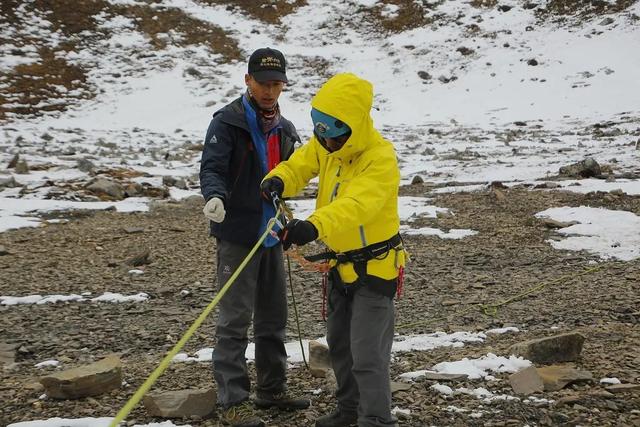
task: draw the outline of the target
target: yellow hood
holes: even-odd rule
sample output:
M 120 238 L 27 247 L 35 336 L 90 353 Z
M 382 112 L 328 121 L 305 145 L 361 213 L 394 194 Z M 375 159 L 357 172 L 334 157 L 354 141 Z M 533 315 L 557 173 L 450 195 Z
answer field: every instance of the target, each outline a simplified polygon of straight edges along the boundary
M 375 132 L 370 114 L 373 100 L 373 86 L 367 81 L 362 79 L 351 73 L 344 73 L 336 75 L 327 81 L 313 98 L 311 104 L 313 108 L 338 119 L 345 123 L 351 128 L 352 134 L 341 149 L 328 155 L 344 159 L 349 158 L 365 149 L 367 144 L 371 139 L 371 132 Z

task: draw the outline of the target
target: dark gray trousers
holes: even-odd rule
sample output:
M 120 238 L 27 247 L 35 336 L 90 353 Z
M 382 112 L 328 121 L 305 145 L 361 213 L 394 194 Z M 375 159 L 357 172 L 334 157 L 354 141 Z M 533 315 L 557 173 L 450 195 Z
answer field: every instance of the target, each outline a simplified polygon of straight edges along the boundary
M 286 391 L 286 353 L 284 344 L 287 315 L 286 287 L 282 248 L 280 244 L 270 248 L 260 247 L 247 265 L 219 302 L 219 313 L 216 328 L 216 343 L 213 355 L 213 364 L 214 376 L 217 386 L 218 403 L 226 408 L 249 398 L 250 390 L 250 380 L 248 374 L 245 353 L 248 343 L 248 329 L 253 318 L 255 349 L 255 360 L 257 375 L 257 393 L 268 395 Z M 217 239 L 217 271 L 218 291 L 222 288 L 251 250 L 250 248 Z
M 337 380 L 336 396 L 339 410 L 358 413 L 358 426 L 397 426 L 397 419 L 390 414 L 391 399 L 389 366 L 394 330 L 394 304 L 392 299 L 375 292 L 363 285 L 351 296 L 347 296 L 331 282 L 329 297 L 327 327 L 327 338 L 332 366 Z

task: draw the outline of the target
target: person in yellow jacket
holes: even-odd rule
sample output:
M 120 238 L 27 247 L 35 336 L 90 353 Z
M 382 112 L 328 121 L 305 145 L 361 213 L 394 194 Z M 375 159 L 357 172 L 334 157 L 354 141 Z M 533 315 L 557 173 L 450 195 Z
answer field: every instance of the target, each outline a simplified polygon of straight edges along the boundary
M 389 368 L 394 329 L 394 302 L 399 272 L 404 267 L 405 255 L 399 234 L 398 195 L 400 176 L 394 147 L 374 127 L 370 114 L 373 98 L 373 88 L 369 82 L 349 73 L 335 75 L 324 84 L 313 99 L 311 115 L 314 126 L 314 136 L 286 161 L 282 162 L 267 175 L 261 185 L 262 194 L 269 199 L 275 195 L 289 197 L 299 193 L 313 177 L 319 176 L 316 210 L 305 220 L 292 219 L 279 234 L 285 250 L 293 244 L 303 245 L 317 239 L 325 243 L 330 251 L 313 259 L 328 259 L 332 267 L 329 276 L 327 335 L 331 360 L 338 384 L 336 393 L 337 407 L 335 411 L 318 419 L 317 427 L 358 426 L 396 426 L 398 420 L 390 413 L 391 401 Z

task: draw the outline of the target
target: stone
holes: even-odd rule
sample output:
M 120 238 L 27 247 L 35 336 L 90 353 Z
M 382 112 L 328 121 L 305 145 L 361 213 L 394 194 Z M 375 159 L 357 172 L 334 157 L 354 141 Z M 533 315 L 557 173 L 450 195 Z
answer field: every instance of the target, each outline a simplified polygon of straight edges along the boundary
M 9 169 L 11 169 L 15 168 L 20 159 L 20 157 L 18 153 L 16 153 L 12 158 L 9 163 L 7 167 Z
M 618 394 L 618 393 L 631 392 L 640 392 L 640 384 L 633 384 L 627 383 L 625 384 L 617 384 L 605 387 L 605 390 L 611 393 Z
M 10 255 L 10 253 L 4 246 L 0 245 L 0 256 Z
M 142 227 L 126 227 L 125 226 L 124 231 L 126 234 L 133 234 L 142 233 L 144 232 L 144 228 Z
M 12 344 L 3 342 L 0 342 L 0 365 L 12 365 L 15 361 L 15 353 L 17 346 L 16 344 Z
M 456 49 L 457 52 L 464 56 L 468 56 L 476 52 L 472 49 L 465 46 L 461 46 Z
M 441 381 L 446 381 L 455 382 L 464 381 L 468 378 L 468 374 L 452 374 L 433 372 L 427 372 L 420 377 L 428 380 Z
M 559 174 L 564 176 L 575 177 L 579 177 L 586 178 L 601 175 L 602 171 L 600 165 L 595 159 L 589 157 L 581 161 L 570 165 L 564 166 L 559 169 Z
M 79 159 L 76 166 L 79 170 L 83 172 L 90 173 L 94 171 L 95 167 L 95 166 L 90 160 L 84 159 Z
M 127 264 L 135 267 L 145 265 L 151 263 L 150 256 L 150 249 L 143 249 L 128 258 L 125 262 Z
M 15 173 L 20 174 L 28 174 L 30 169 L 26 161 L 24 160 L 19 160 L 16 165 L 15 168 Z
M 313 340 L 309 342 L 309 366 L 310 372 L 313 377 L 320 378 L 326 377 L 327 373 L 331 368 L 329 356 L 329 350 L 327 346 L 317 341 Z
M 557 229 L 564 228 L 580 223 L 577 221 L 564 222 L 560 221 L 554 220 L 550 218 L 543 218 L 542 221 L 544 225 L 548 228 L 553 229 Z
M 123 186 L 116 182 L 105 178 L 99 177 L 94 180 L 86 186 L 86 189 L 99 196 L 102 195 L 106 195 L 112 198 L 117 200 L 121 200 L 125 198 L 125 192 Z
M 523 395 L 528 395 L 544 391 L 544 382 L 534 366 L 531 366 L 510 375 L 509 380 L 511 386 L 515 393 Z
M 115 355 L 110 355 L 100 361 L 87 365 L 63 371 L 49 375 L 40 378 L 40 383 L 44 386 L 47 396 L 57 399 L 74 399 L 99 395 L 121 387 L 122 381 L 122 366 L 119 357 Z
M 411 384 L 403 382 L 391 381 L 390 382 L 390 389 L 392 394 L 403 391 L 407 391 L 411 389 Z
M 0 188 L 13 188 L 19 186 L 19 185 L 15 180 L 15 179 L 12 175 L 8 175 L 6 176 L 0 176 Z
M 568 365 L 552 365 L 546 367 L 536 368 L 538 373 L 542 379 L 545 391 L 557 391 L 574 382 L 587 381 L 593 381 L 593 376 L 591 372 L 578 370 Z
M 151 393 L 144 396 L 143 403 L 147 412 L 150 416 L 154 416 L 167 418 L 200 417 L 204 418 L 212 416 L 215 412 L 216 408 L 216 391 L 212 388 L 206 389 L 191 389 L 171 391 L 160 393 Z
M 416 175 L 412 178 L 411 185 L 416 185 L 423 184 L 424 182 L 423 178 L 421 176 L 417 175 Z
M 550 364 L 560 362 L 564 362 L 575 361 L 580 355 L 586 337 L 578 333 L 567 333 L 518 343 L 510 347 L 509 352 L 517 356 L 521 356 L 537 364 Z

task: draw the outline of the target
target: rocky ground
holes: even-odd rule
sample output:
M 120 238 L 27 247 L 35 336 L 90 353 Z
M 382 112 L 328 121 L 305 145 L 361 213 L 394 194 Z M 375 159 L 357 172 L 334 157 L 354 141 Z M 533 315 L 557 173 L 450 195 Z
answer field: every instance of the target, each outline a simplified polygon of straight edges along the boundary
M 517 342 L 575 330 L 587 337 L 576 367 L 592 372 L 595 381 L 535 395 L 554 402 L 534 405 L 518 400 L 485 402 L 466 395 L 443 396 L 430 388 L 434 381 L 418 380 L 407 390 L 394 393 L 393 405 L 412 411 L 401 424 L 416 426 L 591 425 L 640 425 L 640 392 L 610 394 L 598 380 L 605 377 L 617 377 L 624 383 L 640 382 L 640 261 L 599 263 L 600 269 L 580 276 L 597 258 L 587 253 L 557 251 L 544 241 L 555 234 L 533 215 L 552 206 L 593 206 L 628 210 L 640 216 L 640 197 L 605 193 L 578 194 L 522 188 L 494 189 L 473 193 L 432 194 L 428 185 L 412 185 L 401 188 L 402 195 L 433 195 L 433 204 L 451 209 L 454 215 L 425 220 L 423 224 L 443 228 L 469 228 L 479 231 L 478 235 L 460 240 L 442 240 L 436 237 L 406 237 L 406 244 L 412 255 L 403 296 L 397 303 L 397 329 L 400 334 L 486 330 L 494 327 L 516 326 L 521 332 L 489 336 L 483 343 L 395 355 L 391 377 L 410 371 L 426 369 L 439 362 L 478 357 L 491 353 L 507 356 L 508 347 Z M 207 226 L 201 214 L 202 201 L 192 199 L 181 203 L 156 202 L 150 213 L 91 212 L 71 215 L 69 222 L 1 233 L 0 242 L 5 254 L 0 257 L 0 295 L 61 294 L 118 292 L 129 295 L 144 291 L 152 297 L 144 303 L 65 303 L 37 305 L 0 306 L 2 321 L 0 342 L 16 344 L 15 363 L 5 363 L 0 374 L 0 425 L 32 419 L 114 416 L 213 297 L 214 243 L 207 236 Z M 121 356 L 126 386 L 100 396 L 75 400 L 41 399 L 42 389 L 37 379 L 48 371 L 34 367 L 34 363 L 56 358 L 65 369 L 91 362 L 114 352 Z M 261 412 L 271 426 L 304 426 L 332 408 L 331 381 L 312 377 L 302 366 L 290 370 L 290 389 L 313 400 L 310 409 L 296 413 Z M 303 270 L 293 263 L 293 282 L 304 338 L 322 337 L 320 276 L 316 273 Z M 152 390 L 171 390 L 212 386 L 212 377 L 208 363 L 174 363 Z M 213 345 L 214 316 L 210 317 L 185 347 L 190 352 Z M 544 282 L 548 287 L 498 308 L 494 316 L 484 315 L 479 304 L 496 304 Z M 468 381 L 457 386 L 490 388 L 494 393 L 514 394 L 507 381 L 487 383 Z M 148 250 L 150 254 L 142 275 L 132 275 L 127 260 Z M 155 422 L 139 404 L 127 419 L 130 424 Z M 218 426 L 218 418 L 182 420 L 194 426 Z M 292 315 L 287 337 L 291 341 L 298 339 Z M 447 410 L 450 405 L 482 414 L 474 418 L 469 413 Z M 508 374 L 497 374 L 504 381 Z

